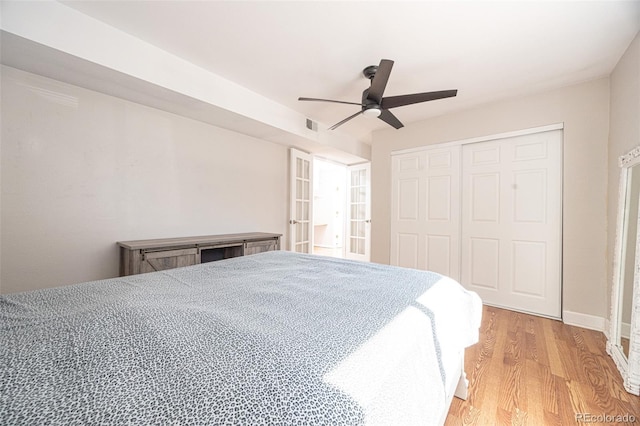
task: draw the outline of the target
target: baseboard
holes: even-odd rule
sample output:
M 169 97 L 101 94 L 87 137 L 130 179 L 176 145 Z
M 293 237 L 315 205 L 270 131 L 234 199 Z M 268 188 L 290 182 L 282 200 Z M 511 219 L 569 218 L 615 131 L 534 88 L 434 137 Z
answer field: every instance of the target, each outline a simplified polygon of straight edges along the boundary
M 568 311 L 563 311 L 563 322 L 568 325 L 577 326 L 606 333 L 608 331 L 606 325 L 607 321 L 605 318 L 592 315 Z
M 630 324 L 628 323 L 623 323 L 625 322 L 621 323 L 621 329 L 620 331 L 621 337 L 629 339 L 630 337 Z M 606 338 L 609 339 L 610 323 L 609 319 L 605 319 L 605 328 L 603 332 L 604 332 Z

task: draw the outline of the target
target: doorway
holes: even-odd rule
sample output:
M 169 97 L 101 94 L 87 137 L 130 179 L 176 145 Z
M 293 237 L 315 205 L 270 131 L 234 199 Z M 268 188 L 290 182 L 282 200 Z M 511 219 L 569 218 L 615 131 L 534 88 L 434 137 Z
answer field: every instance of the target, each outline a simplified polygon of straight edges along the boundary
M 290 202 L 288 250 L 301 253 L 316 254 L 370 262 L 371 209 L 370 204 L 370 163 L 361 163 L 350 166 L 315 157 L 311 154 L 290 148 Z
M 314 157 L 313 164 L 313 230 L 314 240 L 313 253 L 333 257 L 344 257 L 346 192 L 347 174 L 347 166 Z

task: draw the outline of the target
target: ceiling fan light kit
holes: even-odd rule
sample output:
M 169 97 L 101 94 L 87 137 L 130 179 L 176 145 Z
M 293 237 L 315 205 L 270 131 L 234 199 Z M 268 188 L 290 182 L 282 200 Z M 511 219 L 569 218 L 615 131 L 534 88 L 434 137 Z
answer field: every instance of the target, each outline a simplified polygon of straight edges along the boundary
M 381 110 L 377 105 L 371 105 L 367 107 L 362 111 L 362 112 L 365 117 L 372 118 L 376 118 L 380 116 L 382 111 Z
M 407 105 L 451 97 L 457 96 L 457 90 L 449 90 L 433 92 L 428 92 L 405 95 L 386 97 L 383 96 L 394 62 L 390 60 L 382 59 L 379 65 L 372 65 L 364 68 L 363 75 L 370 80 L 370 87 L 364 90 L 361 103 L 315 98 L 298 97 L 298 101 L 313 101 L 339 103 L 360 106 L 361 110 L 330 127 L 329 130 L 333 130 L 361 114 L 368 117 L 378 118 L 397 129 L 405 127 L 388 109 Z

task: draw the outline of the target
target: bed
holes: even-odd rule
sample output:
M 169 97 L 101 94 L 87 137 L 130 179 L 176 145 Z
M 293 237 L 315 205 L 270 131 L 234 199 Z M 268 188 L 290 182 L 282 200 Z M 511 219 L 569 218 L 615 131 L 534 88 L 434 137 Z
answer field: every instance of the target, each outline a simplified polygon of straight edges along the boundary
M 0 424 L 81 424 L 215 424 L 432 425 L 443 423 L 453 394 L 465 397 L 466 385 L 463 368 L 464 348 L 477 342 L 481 316 L 481 300 L 448 277 L 424 271 L 281 251 L 273 251 L 177 269 L 0 296 Z

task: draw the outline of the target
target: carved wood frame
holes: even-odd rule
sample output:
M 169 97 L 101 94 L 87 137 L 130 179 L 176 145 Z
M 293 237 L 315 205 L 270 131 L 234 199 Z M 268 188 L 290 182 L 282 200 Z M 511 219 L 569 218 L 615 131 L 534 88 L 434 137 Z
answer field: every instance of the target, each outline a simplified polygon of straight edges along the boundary
M 622 273 L 621 269 L 622 263 L 625 210 L 627 197 L 628 172 L 630 168 L 640 163 L 640 145 L 619 158 L 620 175 L 617 224 L 614 256 L 612 289 L 610 302 L 611 306 L 609 322 L 609 334 L 606 349 L 614 361 L 624 381 L 625 389 L 632 394 L 640 395 L 640 213 L 636 219 L 639 225 L 636 237 L 636 253 L 634 265 L 634 275 L 632 297 L 632 311 L 630 333 L 629 354 L 628 359 L 624 354 L 620 344 L 621 324 Z

